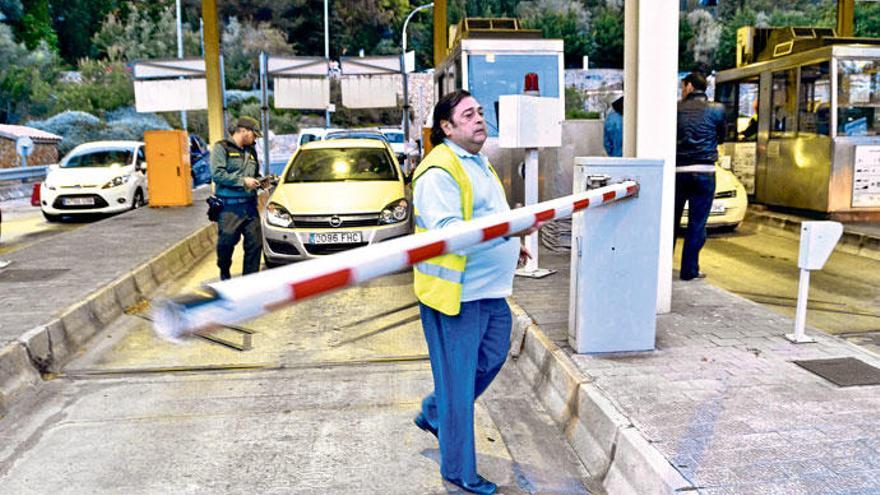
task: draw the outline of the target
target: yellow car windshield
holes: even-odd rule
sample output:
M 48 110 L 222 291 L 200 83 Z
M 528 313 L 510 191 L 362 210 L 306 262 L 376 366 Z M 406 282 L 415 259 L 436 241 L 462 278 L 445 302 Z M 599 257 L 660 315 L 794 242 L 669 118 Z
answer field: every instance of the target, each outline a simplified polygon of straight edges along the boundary
M 307 182 L 368 181 L 381 181 L 398 180 L 397 170 L 386 150 L 382 148 L 337 148 L 335 149 L 314 149 L 301 151 L 296 157 L 285 178 L 286 183 Z

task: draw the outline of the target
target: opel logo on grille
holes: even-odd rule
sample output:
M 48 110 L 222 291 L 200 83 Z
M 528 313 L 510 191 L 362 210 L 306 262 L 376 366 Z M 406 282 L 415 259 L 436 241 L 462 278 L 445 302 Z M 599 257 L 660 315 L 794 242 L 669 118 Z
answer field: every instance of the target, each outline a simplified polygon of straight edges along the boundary
M 342 219 L 337 216 L 332 216 L 329 221 L 330 226 L 334 228 L 337 228 L 341 226 L 343 222 L 342 223 Z

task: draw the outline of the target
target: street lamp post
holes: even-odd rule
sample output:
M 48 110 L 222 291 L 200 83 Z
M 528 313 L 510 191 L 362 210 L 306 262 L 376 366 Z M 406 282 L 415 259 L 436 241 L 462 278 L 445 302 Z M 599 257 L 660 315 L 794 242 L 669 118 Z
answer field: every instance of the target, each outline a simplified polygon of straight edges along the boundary
M 327 66 L 328 79 L 330 75 L 330 64 L 329 41 L 329 11 L 328 0 L 324 0 L 324 38 L 325 58 Z M 329 129 L 330 127 L 330 108 L 325 108 L 325 127 Z
M 403 89 L 403 122 L 404 142 L 409 143 L 409 107 L 408 84 L 406 68 L 406 63 L 407 37 L 406 31 L 408 24 L 413 16 L 420 11 L 433 8 L 434 4 L 433 2 L 417 8 L 410 13 L 405 20 L 402 30 L 402 38 L 401 69 Z

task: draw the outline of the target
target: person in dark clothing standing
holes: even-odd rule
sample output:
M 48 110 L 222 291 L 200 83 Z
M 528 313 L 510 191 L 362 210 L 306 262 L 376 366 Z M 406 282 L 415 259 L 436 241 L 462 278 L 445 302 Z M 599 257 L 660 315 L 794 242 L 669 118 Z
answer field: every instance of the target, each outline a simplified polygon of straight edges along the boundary
M 706 227 L 715 192 L 715 163 L 718 157 L 717 146 L 722 143 L 726 132 L 725 110 L 722 104 L 708 101 L 705 91 L 707 86 L 706 79 L 701 73 L 691 72 L 682 81 L 682 99 L 678 105 L 675 207 L 675 231 L 679 227 L 685 203 L 689 203 L 688 227 L 685 233 L 681 260 L 680 275 L 681 280 L 690 280 L 706 276 L 699 269 L 699 253 L 706 240 Z
M 229 280 L 233 251 L 240 238 L 244 237 L 244 246 L 243 275 L 259 271 L 262 251 L 262 237 L 260 221 L 257 206 L 257 191 L 261 186 L 258 160 L 254 146 L 256 138 L 261 136 L 258 121 L 249 117 L 242 117 L 237 121 L 229 139 L 213 144 L 210 158 L 212 177 L 215 187 L 215 195 L 222 200 L 223 204 L 218 220 L 217 261 L 221 280 Z

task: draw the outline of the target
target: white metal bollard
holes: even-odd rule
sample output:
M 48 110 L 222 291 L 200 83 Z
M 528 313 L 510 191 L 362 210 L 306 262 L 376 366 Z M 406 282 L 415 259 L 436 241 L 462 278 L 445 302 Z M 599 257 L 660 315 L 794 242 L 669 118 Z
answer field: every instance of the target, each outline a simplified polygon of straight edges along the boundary
M 810 221 L 802 222 L 800 246 L 798 265 L 800 273 L 794 331 L 793 333 L 785 335 L 788 340 L 794 343 L 812 343 L 816 340 L 805 335 L 805 329 L 807 306 L 809 293 L 810 271 L 822 269 L 841 236 L 843 231 L 842 223 L 830 221 Z

